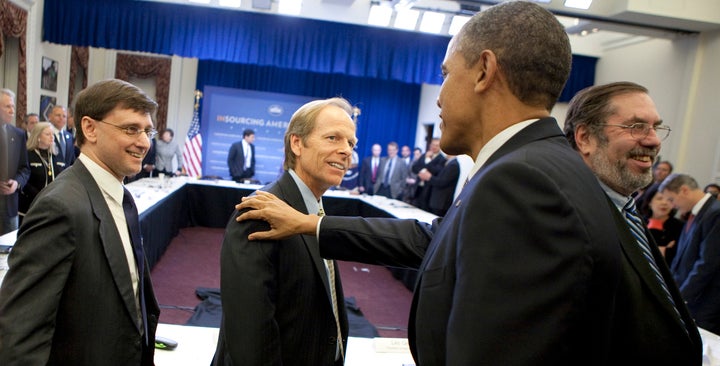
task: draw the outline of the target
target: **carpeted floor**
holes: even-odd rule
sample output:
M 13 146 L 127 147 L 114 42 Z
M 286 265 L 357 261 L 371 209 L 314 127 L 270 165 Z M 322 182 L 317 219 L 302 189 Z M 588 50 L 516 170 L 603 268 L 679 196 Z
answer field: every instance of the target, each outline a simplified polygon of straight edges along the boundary
M 224 229 L 197 227 L 183 228 L 151 272 L 156 296 L 162 308 L 160 322 L 172 324 L 185 324 L 192 314 L 194 308 L 200 301 L 195 292 L 197 287 L 220 288 L 219 269 L 219 255 Z M 368 321 L 375 325 L 382 337 L 407 337 L 407 323 L 412 296 L 411 292 L 400 282 L 393 278 L 389 270 L 383 267 L 351 262 L 338 262 L 345 296 L 353 297 Z

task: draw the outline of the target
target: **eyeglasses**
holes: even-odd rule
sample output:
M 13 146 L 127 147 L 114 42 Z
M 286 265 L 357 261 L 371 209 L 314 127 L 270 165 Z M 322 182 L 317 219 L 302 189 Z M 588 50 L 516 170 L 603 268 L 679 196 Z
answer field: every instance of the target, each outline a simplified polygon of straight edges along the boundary
M 630 125 L 616 124 L 600 124 L 606 126 L 613 126 L 618 127 L 629 130 L 632 137 L 636 139 L 643 139 L 648 136 L 651 129 L 653 129 L 658 137 L 661 141 L 665 140 L 669 135 L 671 131 L 670 127 L 663 125 L 651 125 L 647 123 L 638 122 Z
M 124 127 L 102 120 L 98 119 L 94 121 L 105 123 L 125 132 L 129 136 L 138 136 L 139 134 L 144 132 L 150 140 L 158 134 L 157 130 L 153 128 L 143 129 L 133 126 L 128 126 Z

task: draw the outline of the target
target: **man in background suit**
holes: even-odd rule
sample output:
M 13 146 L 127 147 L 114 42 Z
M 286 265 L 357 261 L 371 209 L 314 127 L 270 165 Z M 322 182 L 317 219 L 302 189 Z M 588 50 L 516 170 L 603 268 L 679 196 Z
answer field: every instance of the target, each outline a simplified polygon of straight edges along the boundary
M 698 326 L 716 334 L 720 334 L 720 203 L 709 193 L 703 192 L 696 180 L 686 174 L 670 174 L 659 188 L 662 193 L 668 197 L 676 208 L 683 214 L 688 214 L 688 220 L 679 238 L 677 252 L 671 266 L 671 272 L 690 311 Z
M 1 89 L 0 94 L 0 236 L 17 229 L 19 224 L 18 207 L 20 189 L 27 183 L 30 175 L 30 169 L 28 161 L 26 145 L 27 136 L 24 130 L 14 127 L 15 117 L 15 93 L 8 89 Z
M 382 149 L 381 145 L 377 144 L 373 144 L 371 148 L 371 156 L 365 157 L 362 161 L 360 171 L 358 189 L 358 193 L 365 193 L 371 195 L 374 193 L 374 186 L 377 180 L 378 175 L 380 172 L 379 168 L 381 159 L 380 156 Z
M 412 165 L 411 171 L 415 174 L 420 174 L 420 172 L 428 172 L 432 175 L 438 175 L 445 165 L 446 159 L 442 153 L 440 147 L 440 138 L 433 138 L 424 157 L 416 160 Z M 430 189 L 424 181 L 420 180 L 417 185 L 416 196 L 417 207 L 430 212 L 429 201 Z
M 85 89 L 77 95 L 76 113 L 80 121 L 77 135 L 81 153 L 76 164 L 67 169 L 39 194 L 24 219 L 8 261 L 10 268 L 0 289 L 0 362 L 3 366 L 46 365 L 92 366 L 97 365 L 153 365 L 154 339 L 159 313 L 150 278 L 150 271 L 143 254 L 136 209 L 131 195 L 122 185 L 123 178 L 137 174 L 155 132 L 151 118 L 158 105 L 138 88 L 126 82 L 112 79 L 99 82 Z
M 425 182 L 429 191 L 428 207 L 431 213 L 440 216 L 444 216 L 452 203 L 460 173 L 460 167 L 456 157 L 451 155 L 447 160 L 444 168 L 440 171 L 438 175 L 434 176 L 427 170 L 421 171 L 418 177 Z
M 32 131 L 34 127 L 39 121 L 39 117 L 37 113 L 28 113 L 30 114 L 26 115 L 24 127 L 26 131 L 27 138 L 29 139 L 30 134 Z
M 469 180 L 445 216 L 426 226 L 414 220 L 345 217 L 300 215 L 266 193 L 243 199 L 240 208 L 256 208 L 241 215 L 238 219 L 267 219 L 272 230 L 250 234 L 250 240 L 300 233 L 312 235 L 319 231 L 320 252 L 324 257 L 419 268 L 408 329 L 410 347 L 418 366 L 462 365 L 607 365 L 622 354 L 611 346 L 614 332 L 635 324 L 616 323 L 614 300 L 618 290 L 620 252 L 614 223 L 610 215 L 597 215 L 611 208 L 594 175 L 569 144 L 550 113 L 570 72 L 571 50 L 564 28 L 551 13 L 533 2 L 515 1 L 498 4 L 473 16 L 450 42 L 442 68 L 444 79 L 438 98 L 442 121 L 441 149 L 451 155 L 468 154 L 476 159 Z
M 232 179 L 236 182 L 241 183 L 252 178 L 255 173 L 255 148 L 253 143 L 255 139 L 255 132 L 251 129 L 246 129 L 243 133 L 243 140 L 233 143 L 228 153 L 227 162 Z
M 57 105 L 52 108 L 49 118 L 50 122 L 54 125 L 55 142 L 58 148 L 58 157 L 63 161 L 65 165 L 64 169 L 66 169 L 75 162 L 75 156 L 74 139 L 72 134 L 66 130 L 67 120 L 67 114 L 66 110 L 63 106 Z
M 399 200 L 402 200 L 402 194 L 406 183 L 405 180 L 409 174 L 409 169 L 402 159 L 397 156 L 398 150 L 398 144 L 395 142 L 390 142 L 387 146 L 388 157 L 382 158 L 378 169 L 379 175 L 374 185 L 374 195 L 379 195 Z
M 590 87 L 578 92 L 569 105 L 565 125 L 566 137 L 596 175 L 612 206 L 609 212 L 596 209 L 596 216 L 606 215 L 614 219 L 620 238 L 621 258 L 619 290 L 615 297 L 615 322 L 610 346 L 619 352 L 611 354 L 608 364 L 700 365 L 702 357 L 702 343 L 695 325 L 661 254 L 637 211 L 633 197 L 634 193 L 652 182 L 652 163 L 660 151 L 661 141 L 671 132 L 662 121 L 646 88 L 632 82 L 619 82 Z
M 333 261 L 325 261 L 320 256 L 315 237 L 297 234 L 283 240 L 252 243 L 247 240 L 249 233 L 267 228 L 267 223 L 260 221 L 234 222 L 238 212 L 234 212 L 227 226 L 221 253 L 221 287 L 223 317 L 214 364 L 245 366 L 284 365 L 326 366 L 343 365 L 348 327 L 340 278 Z M 323 213 L 322 195 L 328 188 L 339 185 L 350 163 L 353 149 L 356 143 L 355 124 L 351 118 L 352 108 L 346 100 L 338 98 L 309 102 L 293 114 L 285 136 L 285 171 L 278 181 L 264 188 L 301 212 L 315 216 Z

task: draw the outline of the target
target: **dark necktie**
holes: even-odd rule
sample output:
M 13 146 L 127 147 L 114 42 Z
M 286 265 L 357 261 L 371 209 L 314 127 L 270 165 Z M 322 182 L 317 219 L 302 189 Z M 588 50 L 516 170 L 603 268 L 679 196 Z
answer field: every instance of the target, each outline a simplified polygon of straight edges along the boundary
M 377 166 L 378 168 L 376 161 L 375 163 L 375 159 L 372 159 L 372 180 L 373 184 L 376 180 L 377 172 Z
M 142 243 L 138 213 L 132 194 L 124 187 L 123 204 L 123 208 L 132 244 L 134 254 L 137 266 L 138 278 L 138 286 L 139 298 L 143 328 L 146 345 L 148 345 L 148 329 L 144 289 L 144 253 Z
M 58 134 L 59 142 L 61 150 L 62 156 L 63 154 L 63 159 L 65 159 L 66 149 L 65 137 L 62 131 L 61 130 Z
M 642 252 L 668 300 L 679 318 L 684 325 L 684 322 L 678 311 L 674 301 L 654 259 L 650 247 L 649 241 L 646 235 L 643 222 L 637 213 L 635 201 L 632 197 L 630 199 L 623 209 L 624 216 L 631 232 L 635 238 Z
M 392 171 L 394 159 L 389 159 L 387 163 L 386 168 L 384 180 L 384 182 L 386 185 L 390 185 L 390 176 Z
M 691 213 L 688 217 L 684 230 L 686 233 L 690 231 L 690 229 L 695 217 L 695 215 Z

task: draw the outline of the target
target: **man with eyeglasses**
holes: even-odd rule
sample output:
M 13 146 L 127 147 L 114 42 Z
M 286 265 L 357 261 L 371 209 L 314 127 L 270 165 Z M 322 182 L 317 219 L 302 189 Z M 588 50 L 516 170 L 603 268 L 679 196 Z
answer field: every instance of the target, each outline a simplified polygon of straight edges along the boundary
M 153 365 L 154 349 L 154 336 L 159 314 L 159 309 L 150 280 L 150 271 L 144 256 L 136 209 L 132 195 L 122 185 L 123 178 L 139 173 L 144 156 L 150 147 L 150 139 L 155 133 L 151 117 L 158 105 L 137 87 L 124 81 L 112 79 L 96 83 L 80 93 L 76 101 L 77 141 L 81 152 L 77 161 L 39 194 L 28 211 L 19 230 L 17 240 L 8 260 L 10 268 L 0 289 L 0 364 L 5 366 L 16 365 Z
M 702 343 L 696 326 L 664 261 L 643 220 L 638 215 L 633 196 L 635 192 L 651 183 L 653 179 L 652 166 L 660 150 L 661 142 L 670 135 L 670 127 L 664 126 L 646 87 L 630 82 L 617 82 L 587 88 L 579 92 L 570 102 L 565 123 L 566 137 L 597 177 L 611 204 L 609 212 L 598 209 L 597 215 L 612 215 L 619 233 L 621 253 L 619 292 L 615 298 L 615 335 L 611 338 L 612 346 L 622 358 L 609 360 L 608 364 L 701 365 Z

